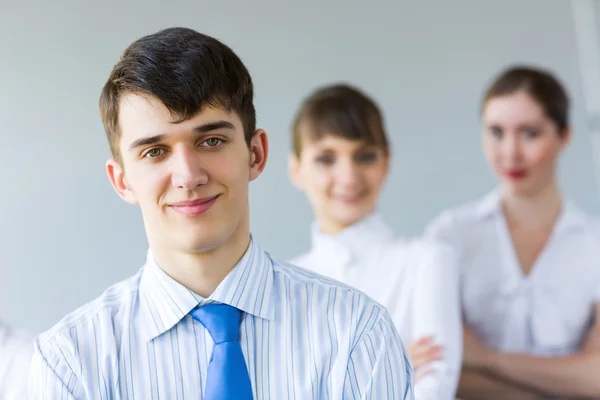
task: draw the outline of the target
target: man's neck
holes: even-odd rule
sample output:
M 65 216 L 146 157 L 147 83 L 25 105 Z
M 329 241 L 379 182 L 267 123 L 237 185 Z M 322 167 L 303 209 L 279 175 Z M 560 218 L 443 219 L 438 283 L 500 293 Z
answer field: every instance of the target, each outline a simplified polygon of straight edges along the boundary
M 208 298 L 242 258 L 249 247 L 250 241 L 250 235 L 248 230 L 243 230 L 239 233 L 234 233 L 227 242 L 210 250 L 196 253 L 189 253 L 157 246 L 151 246 L 153 257 L 162 270 L 177 282 L 204 298 Z

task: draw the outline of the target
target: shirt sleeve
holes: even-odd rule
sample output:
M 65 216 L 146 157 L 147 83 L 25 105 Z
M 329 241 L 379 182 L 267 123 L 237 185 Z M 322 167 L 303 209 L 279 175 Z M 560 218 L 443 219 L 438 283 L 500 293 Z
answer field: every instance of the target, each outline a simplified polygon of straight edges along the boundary
M 36 339 L 29 377 L 29 400 L 82 400 L 86 397 L 81 392 L 78 379 L 66 360 L 57 354 L 61 354 L 60 350 L 57 345 L 53 346 L 52 341 L 46 342 L 42 347 Z
M 8 360 L 1 360 L 7 362 L 9 366 L 8 372 L 4 378 L 0 390 L 0 398 L 4 400 L 23 400 L 27 399 L 27 390 L 28 374 L 33 348 L 33 340 L 25 337 L 10 345 L 15 347 L 13 354 Z
M 462 357 L 462 324 L 459 291 L 459 283 L 454 252 L 450 247 L 436 243 L 423 243 L 418 249 L 419 254 L 415 257 L 417 261 L 412 267 L 416 269 L 415 282 L 413 296 L 411 300 L 412 307 L 411 336 L 416 340 L 423 337 L 431 336 L 435 344 L 443 346 L 443 356 L 442 360 L 431 363 L 432 372 L 420 379 L 415 385 L 415 396 L 417 400 L 454 400 L 461 369 Z
M 384 311 L 370 331 L 363 334 L 359 341 L 351 353 L 345 380 L 343 394 L 343 399 L 359 399 L 363 400 L 372 399 L 385 399 L 414 400 L 413 379 L 413 372 L 401 339 L 388 313 Z

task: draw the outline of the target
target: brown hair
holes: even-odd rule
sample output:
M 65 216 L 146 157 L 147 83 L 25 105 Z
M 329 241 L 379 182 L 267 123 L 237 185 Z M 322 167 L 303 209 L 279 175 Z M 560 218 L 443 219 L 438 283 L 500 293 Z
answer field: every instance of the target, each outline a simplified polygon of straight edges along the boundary
M 119 101 L 124 93 L 134 93 L 153 96 L 160 100 L 180 122 L 191 118 L 207 105 L 237 112 L 243 124 L 245 139 L 248 145 L 256 128 L 256 119 L 253 101 L 253 84 L 248 71 L 238 56 L 228 47 L 216 39 L 187 28 L 169 28 L 141 38 L 130 45 L 125 51 L 113 69 L 101 93 L 99 104 L 101 117 L 113 156 L 118 162 L 122 161 L 119 146 L 121 134 L 119 127 Z
M 328 135 L 335 135 L 351 140 L 361 140 L 371 145 L 375 145 L 382 148 L 387 156 L 389 152 L 389 145 L 384 126 L 383 118 L 379 109 L 375 102 L 356 88 L 343 84 L 337 84 L 320 88 L 315 91 L 304 100 L 297 113 L 292 128 L 292 145 L 294 154 L 299 158 L 302 148 L 302 141 L 307 136 L 313 140 L 319 140 Z
M 569 99 L 565 89 L 562 85 L 550 72 L 536 68 L 523 66 L 514 66 L 502 72 L 493 82 L 486 91 L 482 105 L 482 111 L 490 99 L 500 96 L 508 95 L 521 90 L 525 92 L 539 104 L 542 108 L 547 117 L 553 121 L 557 127 L 560 135 L 564 135 L 569 125 Z

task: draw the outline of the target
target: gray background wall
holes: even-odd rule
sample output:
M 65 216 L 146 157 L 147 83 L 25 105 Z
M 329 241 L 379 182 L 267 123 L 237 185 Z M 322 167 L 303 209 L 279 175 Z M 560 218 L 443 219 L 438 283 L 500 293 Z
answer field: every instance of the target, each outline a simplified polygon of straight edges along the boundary
M 399 233 L 416 234 L 441 210 L 480 196 L 496 184 L 480 153 L 478 109 L 482 89 L 492 75 L 511 62 L 525 62 L 549 67 L 563 79 L 573 97 L 575 137 L 561 164 L 561 182 L 567 194 L 589 212 L 600 212 L 600 205 L 593 174 L 589 132 L 586 127 L 570 4 L 565 0 L 504 0 L 500 2 L 474 0 L 362 1 L 306 1 L 290 3 L 271 0 L 248 2 L 155 1 L 41 2 L 2 4 L 0 15 L 0 182 L 0 319 L 36 332 L 49 327 L 67 312 L 99 295 L 110 284 L 133 274 L 144 262 L 146 243 L 138 209 L 122 203 L 112 191 L 103 171 L 108 149 L 97 111 L 98 94 L 111 68 L 127 45 L 136 38 L 170 26 L 187 26 L 219 38 L 234 48 L 254 75 L 259 124 L 270 133 L 271 155 L 265 175 L 251 185 L 252 231 L 266 249 L 284 259 L 305 250 L 309 244 L 310 209 L 303 196 L 288 183 L 286 170 L 290 121 L 300 99 L 318 85 L 347 80 L 372 94 L 383 108 L 393 143 L 393 168 L 380 209 Z

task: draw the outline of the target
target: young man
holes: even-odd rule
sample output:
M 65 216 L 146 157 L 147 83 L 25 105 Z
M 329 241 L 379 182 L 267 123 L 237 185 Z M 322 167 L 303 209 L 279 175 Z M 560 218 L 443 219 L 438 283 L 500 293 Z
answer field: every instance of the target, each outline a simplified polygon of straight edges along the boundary
M 33 399 L 232 399 L 413 399 L 412 371 L 396 330 L 387 312 L 371 299 L 338 283 L 272 259 L 251 237 L 249 227 L 248 183 L 260 175 L 267 162 L 268 144 L 266 132 L 255 127 L 252 81 L 243 63 L 227 46 L 212 38 L 185 28 L 172 28 L 143 38 L 131 44 L 111 73 L 100 97 L 100 111 L 114 158 L 107 162 L 107 173 L 116 192 L 123 200 L 140 206 L 150 247 L 146 265 L 133 277 L 108 289 L 100 298 L 74 312 L 37 339 L 30 383 Z

